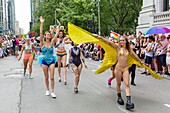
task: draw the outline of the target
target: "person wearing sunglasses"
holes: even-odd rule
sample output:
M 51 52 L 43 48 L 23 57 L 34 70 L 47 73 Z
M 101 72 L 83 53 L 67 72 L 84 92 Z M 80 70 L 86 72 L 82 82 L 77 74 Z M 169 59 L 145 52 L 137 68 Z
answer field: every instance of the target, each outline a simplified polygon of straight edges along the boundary
M 69 58 L 70 64 L 72 61 L 73 65 L 73 69 L 75 76 L 75 83 L 74 92 L 77 93 L 78 93 L 78 85 L 80 80 L 80 76 L 82 69 L 83 65 L 82 64 L 83 61 L 85 68 L 87 68 L 87 65 L 86 65 L 82 51 L 78 46 L 78 44 L 74 43 L 73 44 L 73 49 L 72 47 L 70 51 L 69 52 L 70 54 Z
M 32 52 L 33 48 L 37 53 L 37 51 L 34 45 L 30 43 L 30 39 L 28 36 L 26 39 L 26 43 L 22 45 L 22 46 L 19 58 L 18 60 L 20 60 L 22 58 L 22 54 L 24 50 L 24 57 L 23 61 L 24 65 L 24 71 L 23 76 L 26 76 L 26 71 L 28 63 L 29 63 L 29 79 L 33 79 L 32 74 L 31 76 L 32 72 L 32 68 L 33 60 L 33 54 L 32 56 L 33 50 Z
M 109 43 L 112 47 L 116 48 L 118 55 L 118 59 L 116 64 L 115 67 L 114 71 L 116 78 L 117 85 L 116 86 L 117 94 L 118 98 L 117 103 L 120 105 L 124 105 L 124 100 L 122 99 L 121 92 L 121 87 L 120 89 L 121 83 L 121 78 L 123 78 L 123 81 L 125 85 L 126 99 L 127 97 L 126 109 L 129 110 L 134 109 L 134 103 L 131 102 L 130 85 L 129 81 L 130 77 L 128 67 L 128 58 L 129 54 L 133 56 L 136 59 L 142 64 L 142 62 L 138 57 L 133 51 L 132 49 L 131 51 L 130 45 L 127 38 L 123 36 L 120 37 L 118 41 L 118 44 L 113 43 L 113 42 L 108 40 L 108 39 L 100 37 L 100 36 L 95 37 L 97 38 L 104 41 L 104 42 Z
M 53 39 L 53 37 L 50 33 L 49 31 L 46 31 L 44 36 L 44 40 L 43 37 L 43 25 L 45 20 L 44 20 L 42 16 L 40 18 L 40 46 L 42 53 L 42 57 L 39 58 L 39 63 L 42 64 L 42 68 L 44 73 L 45 79 L 46 88 L 47 88 L 46 92 L 46 96 L 49 96 L 50 95 L 49 86 L 49 79 L 48 81 L 49 76 L 48 71 L 50 71 L 51 87 L 52 92 L 51 93 L 52 98 L 56 98 L 56 96 L 54 92 L 54 83 L 55 85 L 54 78 L 55 64 L 57 60 L 57 57 L 54 50 L 54 45 L 57 39 L 58 33 L 59 35 L 59 30 L 60 30 L 59 28 L 57 29 L 56 34 L 54 37 Z M 59 26 L 61 25 L 59 21 L 57 19 L 57 22 Z

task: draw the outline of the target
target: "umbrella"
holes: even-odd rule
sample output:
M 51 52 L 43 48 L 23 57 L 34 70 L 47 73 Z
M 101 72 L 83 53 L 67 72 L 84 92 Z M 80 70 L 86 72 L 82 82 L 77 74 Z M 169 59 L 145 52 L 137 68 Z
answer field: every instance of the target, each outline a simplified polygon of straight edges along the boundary
M 162 27 L 160 26 L 158 27 L 154 27 L 150 28 L 144 32 L 145 35 L 156 34 L 163 34 L 170 33 L 170 29 L 166 27 Z

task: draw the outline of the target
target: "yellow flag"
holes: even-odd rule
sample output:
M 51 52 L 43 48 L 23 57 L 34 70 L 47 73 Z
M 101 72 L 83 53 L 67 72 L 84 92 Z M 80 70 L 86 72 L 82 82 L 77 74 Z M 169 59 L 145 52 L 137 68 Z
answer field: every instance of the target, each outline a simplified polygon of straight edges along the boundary
M 115 64 L 116 64 L 118 58 L 117 57 L 117 50 L 114 48 L 108 43 L 104 42 L 104 41 L 97 38 L 92 34 L 89 32 L 81 28 L 70 23 L 68 23 L 68 32 L 70 37 L 72 41 L 78 44 L 89 42 L 95 43 L 100 45 L 105 51 L 104 59 L 101 66 L 100 67 L 95 73 L 97 74 L 101 73 L 105 71 L 111 67 Z M 162 80 L 163 79 L 148 67 L 144 64 L 141 65 L 138 61 L 131 56 L 129 54 L 128 59 L 128 67 L 129 67 L 133 64 L 135 64 L 144 68 L 148 70 L 152 76 L 153 77 L 156 79 Z

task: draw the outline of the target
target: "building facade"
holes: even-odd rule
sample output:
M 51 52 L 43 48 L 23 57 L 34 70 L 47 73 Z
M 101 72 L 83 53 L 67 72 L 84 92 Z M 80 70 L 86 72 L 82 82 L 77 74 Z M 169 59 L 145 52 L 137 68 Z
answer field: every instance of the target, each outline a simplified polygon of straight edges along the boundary
M 16 0 L 8 0 L 7 4 L 8 2 L 8 28 L 10 29 L 11 33 L 11 34 L 15 34 L 15 2 L 14 1 Z
M 42 2 L 47 1 L 45 0 L 30 0 L 31 12 L 31 16 L 30 29 L 30 31 L 33 27 L 34 26 L 36 25 L 36 21 L 40 18 L 35 18 L 35 16 L 34 15 L 37 10 L 41 10 L 42 9 L 38 9 Z
M 143 0 L 143 4 L 142 9 L 139 15 L 138 21 L 137 32 L 139 31 L 144 32 L 149 28 L 151 27 L 158 26 L 165 26 L 169 28 L 170 28 L 170 1 L 168 0 Z
M 24 29 L 22 28 L 20 28 L 19 35 L 25 34 L 24 33 Z
M 20 35 L 20 32 L 19 21 L 15 21 L 15 35 Z
M 8 22 L 7 13 L 7 7 L 6 0 L 0 0 L 0 31 L 1 35 L 2 33 L 7 31 L 8 29 L 8 23 L 7 20 Z

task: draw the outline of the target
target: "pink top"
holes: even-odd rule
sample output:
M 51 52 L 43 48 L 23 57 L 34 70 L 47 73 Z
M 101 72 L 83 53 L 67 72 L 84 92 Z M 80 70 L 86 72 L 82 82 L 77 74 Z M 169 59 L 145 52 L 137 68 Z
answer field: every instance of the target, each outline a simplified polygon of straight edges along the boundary
M 159 55 L 167 54 L 166 53 L 166 46 L 170 43 L 168 43 L 167 39 L 163 39 L 165 40 L 161 41 L 162 47 L 161 46 L 161 51 Z
M 15 46 L 19 46 L 19 39 L 16 38 L 16 42 Z

